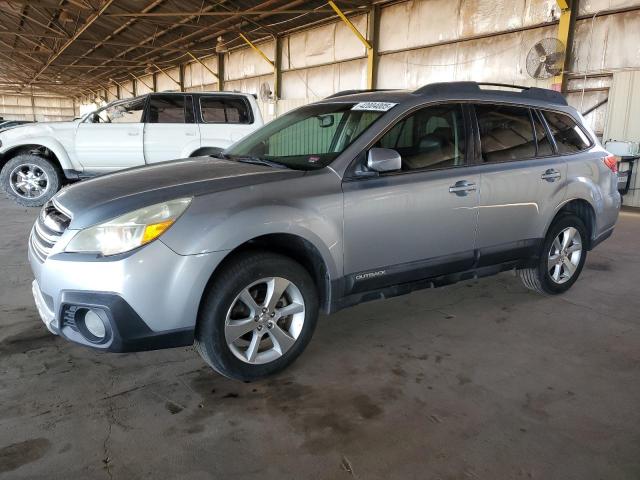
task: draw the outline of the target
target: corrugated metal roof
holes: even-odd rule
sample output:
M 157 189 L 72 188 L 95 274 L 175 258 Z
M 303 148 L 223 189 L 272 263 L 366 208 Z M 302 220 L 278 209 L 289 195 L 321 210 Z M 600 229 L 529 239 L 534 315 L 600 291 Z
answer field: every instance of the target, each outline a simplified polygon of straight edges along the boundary
M 0 91 L 28 92 L 32 89 L 76 95 L 87 92 L 87 88 L 101 88 L 110 83 L 110 79 L 122 81 L 131 79 L 130 73 L 142 76 L 152 62 L 163 68 L 189 61 L 187 50 L 199 57 L 214 54 L 218 36 L 229 50 L 242 45 L 241 32 L 254 42 L 337 17 L 324 1 L 278 0 L 252 1 L 246 0 L 220 1 L 188 0 L 0 0 Z M 339 1 L 339 5 L 346 13 L 369 9 L 372 2 L 354 1 Z

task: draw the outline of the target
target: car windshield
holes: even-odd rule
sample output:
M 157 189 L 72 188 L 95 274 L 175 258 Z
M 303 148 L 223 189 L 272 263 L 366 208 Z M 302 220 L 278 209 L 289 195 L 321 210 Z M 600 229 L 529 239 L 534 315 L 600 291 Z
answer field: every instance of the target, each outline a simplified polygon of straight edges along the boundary
M 278 164 L 294 169 L 305 170 L 319 169 L 328 165 L 380 117 L 385 111 L 366 110 L 361 104 L 346 103 L 306 105 L 273 121 L 225 151 L 223 155 L 234 160 Z

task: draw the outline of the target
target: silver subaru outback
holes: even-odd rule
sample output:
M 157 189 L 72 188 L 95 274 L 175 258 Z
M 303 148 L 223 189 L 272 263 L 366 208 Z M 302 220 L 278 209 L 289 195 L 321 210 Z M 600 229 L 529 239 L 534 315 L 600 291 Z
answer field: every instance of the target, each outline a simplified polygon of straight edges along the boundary
M 44 206 L 29 238 L 29 258 L 34 273 L 33 292 L 40 315 L 51 332 L 88 347 L 115 352 L 138 351 L 194 344 L 206 362 L 222 375 L 246 381 L 274 374 L 294 361 L 310 341 L 320 311 L 328 314 L 354 304 L 515 269 L 527 287 L 544 294 L 563 294 L 577 280 L 589 251 L 612 234 L 621 202 L 616 187 L 616 161 L 601 146 L 580 115 L 556 92 L 534 88 L 497 89 L 472 82 L 430 84 L 415 91 L 347 91 L 287 113 L 215 157 L 201 157 L 127 170 L 66 187 Z

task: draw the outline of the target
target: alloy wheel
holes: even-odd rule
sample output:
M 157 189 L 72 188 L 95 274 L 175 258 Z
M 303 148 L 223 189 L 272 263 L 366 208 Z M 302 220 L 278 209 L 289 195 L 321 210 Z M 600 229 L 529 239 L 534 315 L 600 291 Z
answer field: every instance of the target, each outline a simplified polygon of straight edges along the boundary
M 257 281 L 247 286 L 237 295 L 227 313 L 224 330 L 227 344 L 233 354 L 242 361 L 251 364 L 262 364 L 271 362 L 281 357 L 293 346 L 300 334 L 305 320 L 305 302 L 299 289 L 292 281 L 279 277 L 269 277 Z
M 571 279 L 579 266 L 583 248 L 581 236 L 578 230 L 573 227 L 567 227 L 560 232 L 554 240 L 550 248 L 548 255 L 547 267 L 551 280 L 558 284 L 563 284 Z
M 15 167 L 11 172 L 9 177 L 11 188 L 15 194 L 23 198 L 34 199 L 40 198 L 46 194 L 49 188 L 49 179 L 45 171 L 37 165 L 33 164 L 22 164 Z

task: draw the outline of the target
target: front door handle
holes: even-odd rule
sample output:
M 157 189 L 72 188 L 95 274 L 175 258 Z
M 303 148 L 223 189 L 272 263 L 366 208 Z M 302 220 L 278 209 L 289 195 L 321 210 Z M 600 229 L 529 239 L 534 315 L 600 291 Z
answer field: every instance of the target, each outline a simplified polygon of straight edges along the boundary
M 470 192 L 476 190 L 476 184 L 469 182 L 466 180 L 462 180 L 457 182 L 453 185 L 449 187 L 449 192 L 455 194 L 459 196 L 466 196 Z
M 552 168 L 553 169 L 548 169 L 541 175 L 541 179 L 545 180 L 549 182 L 553 182 L 561 177 L 561 173 L 557 170 Z
M 188 136 L 195 136 L 195 133 L 193 132 L 186 132 L 185 135 Z
M 128 135 L 131 136 L 137 136 L 140 134 L 137 132 L 128 132 Z

